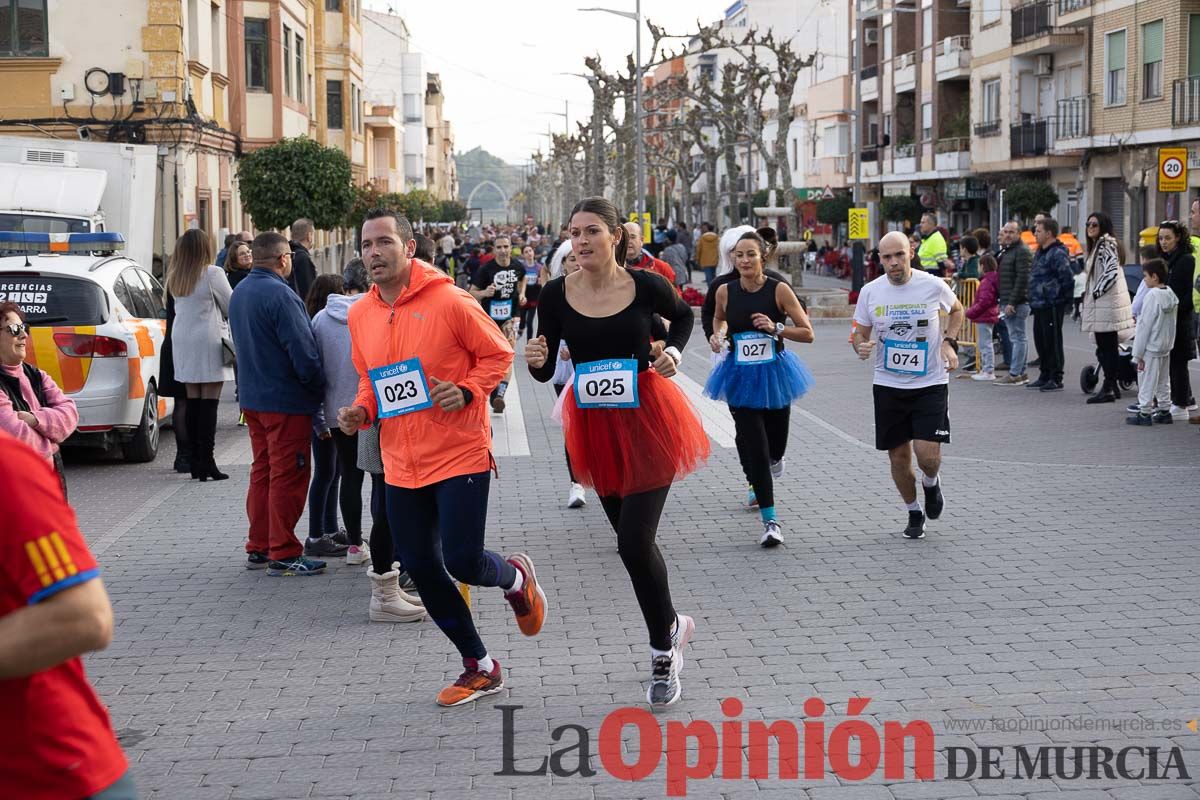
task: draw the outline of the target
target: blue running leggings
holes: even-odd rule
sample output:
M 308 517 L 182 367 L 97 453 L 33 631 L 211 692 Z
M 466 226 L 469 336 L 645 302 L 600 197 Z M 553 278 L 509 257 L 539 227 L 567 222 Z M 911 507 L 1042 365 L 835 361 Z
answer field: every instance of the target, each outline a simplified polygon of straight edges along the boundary
M 457 476 L 415 490 L 386 485 L 387 513 L 397 553 L 414 583 L 431 618 L 454 644 L 464 658 L 479 659 L 487 654 L 473 623 L 469 608 L 451 578 L 469 585 L 487 587 L 510 587 L 516 579 L 516 569 L 496 553 L 483 549 L 491 474 L 486 472 Z

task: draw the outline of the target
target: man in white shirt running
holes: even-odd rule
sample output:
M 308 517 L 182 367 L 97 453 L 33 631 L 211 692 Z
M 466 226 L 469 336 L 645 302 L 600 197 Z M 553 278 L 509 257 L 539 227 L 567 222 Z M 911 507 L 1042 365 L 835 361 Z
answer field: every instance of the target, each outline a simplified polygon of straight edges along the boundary
M 909 242 L 902 232 L 887 233 L 879 243 L 879 256 L 885 273 L 862 288 L 854 315 L 853 346 L 862 361 L 875 356 L 873 387 L 877 449 L 888 451 L 892 477 L 910 515 L 904 536 L 911 539 L 924 538 L 925 519 L 939 519 L 944 506 L 939 476 L 942 443 L 950 443 L 948 408 L 948 371 L 958 367 L 957 342 L 952 334 L 943 334 L 939 312 L 948 312 L 946 331 L 960 331 L 965 313 L 962 305 L 943 279 L 911 269 Z M 913 453 L 922 472 L 925 510 L 917 498 L 912 459 Z

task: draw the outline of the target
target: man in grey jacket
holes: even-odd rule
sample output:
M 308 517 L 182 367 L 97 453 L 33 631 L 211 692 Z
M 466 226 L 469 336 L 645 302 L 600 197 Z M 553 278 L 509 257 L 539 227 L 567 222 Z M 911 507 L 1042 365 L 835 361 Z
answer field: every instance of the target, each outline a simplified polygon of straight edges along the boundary
M 1026 323 L 1030 310 L 1028 299 L 1028 282 L 1033 259 L 1032 251 L 1021 241 L 1020 226 L 1014 221 L 1010 221 L 1002 227 L 999 236 L 1000 243 L 998 299 L 1002 316 L 1011 345 L 1011 352 L 1006 359 L 1010 366 L 1009 375 L 994 382 L 999 385 L 1015 386 L 1029 384 L 1026 369 L 1028 346 Z

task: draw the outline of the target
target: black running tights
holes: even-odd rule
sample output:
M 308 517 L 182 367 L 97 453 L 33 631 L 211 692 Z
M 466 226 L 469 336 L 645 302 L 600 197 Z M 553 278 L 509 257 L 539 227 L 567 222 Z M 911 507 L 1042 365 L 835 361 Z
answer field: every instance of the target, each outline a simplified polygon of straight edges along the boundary
M 747 479 L 753 488 L 760 508 L 766 509 L 774 506 L 773 479 L 769 464 L 784 457 L 788 438 L 790 417 L 790 405 L 779 409 L 758 409 L 730 407 L 730 411 L 735 423 L 735 440 L 740 461 Z
M 372 570 L 375 574 L 383 575 L 390 571 L 395 560 L 394 544 L 387 514 L 385 484 L 383 474 L 370 473 L 371 481 L 371 491 L 370 506 L 372 518 L 372 526 L 369 538 L 369 547 L 371 558 Z
M 666 566 L 661 553 L 655 542 L 659 522 L 670 488 L 668 486 L 622 497 L 602 495 L 600 502 L 617 536 L 618 550 L 630 578 L 650 636 L 650 644 L 653 649 L 666 651 L 671 649 L 670 633 L 676 617 L 670 593 Z
M 566 463 L 569 476 L 572 483 L 576 483 L 577 482 L 572 468 L 569 453 L 564 442 L 564 452 L 566 459 Z M 556 395 L 556 397 L 560 395 L 566 386 L 562 384 L 553 384 Z

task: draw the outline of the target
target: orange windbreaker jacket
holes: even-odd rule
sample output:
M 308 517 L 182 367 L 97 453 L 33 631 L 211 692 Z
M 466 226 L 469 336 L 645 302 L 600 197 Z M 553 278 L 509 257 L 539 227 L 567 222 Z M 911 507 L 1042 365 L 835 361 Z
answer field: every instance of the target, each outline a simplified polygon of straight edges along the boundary
M 456 476 L 484 472 L 492 468 L 488 396 L 505 375 L 515 355 L 502 332 L 473 297 L 453 284 L 450 278 L 428 264 L 413 259 L 409 284 L 392 307 L 385 303 L 376 286 L 350 308 L 348 323 L 352 341 L 352 358 L 360 379 L 355 404 L 367 409 L 368 423 L 377 417 L 378 404 L 367 370 L 418 357 L 427 379 L 448 380 L 471 391 L 473 400 L 464 410 L 447 413 L 437 406 L 381 421 L 380 443 L 386 483 L 403 488 L 419 488 Z

